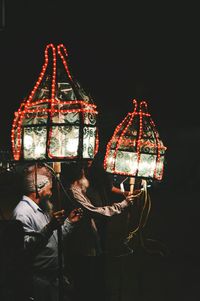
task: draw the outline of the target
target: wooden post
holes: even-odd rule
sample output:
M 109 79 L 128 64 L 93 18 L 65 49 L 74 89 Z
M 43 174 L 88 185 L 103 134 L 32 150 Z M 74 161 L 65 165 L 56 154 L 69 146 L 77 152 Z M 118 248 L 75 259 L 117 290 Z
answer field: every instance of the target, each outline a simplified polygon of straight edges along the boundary
M 58 301 L 63 301 L 64 299 L 64 292 L 63 273 L 63 259 L 62 240 L 62 230 L 60 225 L 58 229 L 57 228 L 58 244 L 58 261 L 59 269 L 58 273 L 59 285 L 58 297 Z M 56 210 L 58 210 L 58 211 L 62 209 L 61 199 L 60 188 L 59 180 L 61 172 L 61 162 L 54 162 L 53 164 L 53 168 L 55 172 L 56 176 L 57 195 L 56 204 Z
M 135 182 L 135 178 L 134 177 L 130 177 L 129 184 L 130 182 L 130 193 L 133 194 Z
M 61 171 L 61 162 L 53 162 L 53 168 L 56 174 L 59 175 L 60 175 Z

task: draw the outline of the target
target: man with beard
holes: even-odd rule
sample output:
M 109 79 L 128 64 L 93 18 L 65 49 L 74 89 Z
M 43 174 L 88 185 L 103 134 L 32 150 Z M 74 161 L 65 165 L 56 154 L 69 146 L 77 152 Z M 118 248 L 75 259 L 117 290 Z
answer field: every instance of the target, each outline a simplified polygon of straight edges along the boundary
M 74 226 L 74 224 L 80 220 L 82 216 L 82 212 L 80 208 L 76 208 L 69 213 L 67 218 L 64 210 L 53 212 L 52 204 L 50 201 L 52 194 L 52 179 L 43 174 L 35 174 L 31 172 L 24 177 L 24 194 L 21 200 L 13 211 L 13 219 L 18 220 L 22 222 L 25 234 L 24 239 L 24 246 L 26 253 L 30 257 L 32 280 L 32 293 L 35 301 L 58 301 L 58 275 L 59 270 L 58 257 L 58 242 L 57 231 L 55 231 L 60 225 L 62 230 L 62 235 L 64 239 L 70 233 Z

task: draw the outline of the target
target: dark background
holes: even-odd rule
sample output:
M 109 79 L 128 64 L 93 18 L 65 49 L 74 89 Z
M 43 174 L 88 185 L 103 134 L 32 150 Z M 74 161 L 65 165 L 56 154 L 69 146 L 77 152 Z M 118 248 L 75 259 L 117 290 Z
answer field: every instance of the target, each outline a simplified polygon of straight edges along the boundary
M 161 240 L 169 250 L 169 256 L 161 263 L 148 257 L 146 266 L 142 260 L 142 273 L 140 287 L 145 300 L 199 300 L 200 296 L 198 287 L 200 279 L 199 272 L 199 201 L 200 161 L 199 157 L 200 135 L 200 123 L 198 107 L 199 99 L 199 20 L 197 8 L 187 2 L 176 7 L 168 2 L 161 3 L 154 5 L 150 2 L 137 4 L 130 2 L 108 2 L 96 1 L 90 2 L 80 1 L 27 1 L 7 1 L 5 7 L 5 23 L 0 32 L 0 95 L 1 99 L 0 122 L 0 149 L 5 150 L 10 149 L 10 134 L 14 113 L 18 108 L 22 100 L 32 89 L 41 69 L 44 59 L 43 54 L 46 43 L 63 43 L 68 50 L 70 71 L 93 97 L 99 112 L 100 146 L 106 145 L 115 128 L 132 108 L 131 100 L 134 98 L 147 100 L 149 110 L 167 150 L 163 181 L 151 187 L 152 209 L 146 231 L 156 239 Z M 133 300 L 131 296 L 124 293 L 121 300 Z

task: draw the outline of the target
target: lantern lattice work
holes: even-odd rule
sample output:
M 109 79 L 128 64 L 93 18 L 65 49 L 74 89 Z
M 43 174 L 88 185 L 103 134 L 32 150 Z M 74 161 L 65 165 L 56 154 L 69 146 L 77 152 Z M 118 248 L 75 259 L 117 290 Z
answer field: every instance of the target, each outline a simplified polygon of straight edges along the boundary
M 98 140 L 97 117 L 96 106 L 91 98 L 85 92 L 77 81 L 73 79 L 70 73 L 67 62 L 67 51 L 62 43 L 56 47 L 52 44 L 47 44 L 45 51 L 45 61 L 38 79 L 31 93 L 21 104 L 19 110 L 15 113 L 15 117 L 13 122 L 11 138 L 12 142 L 12 148 L 14 160 L 38 161 L 57 161 L 79 159 L 93 159 L 98 150 Z M 50 57 L 50 49 L 51 51 L 51 60 Z
M 150 114 L 148 113 L 147 104 L 145 101 L 141 101 L 138 108 L 138 104 L 136 100 L 133 100 L 134 108 L 133 112 L 127 114 L 123 121 L 117 126 L 111 139 L 108 143 L 104 160 L 104 167 L 106 171 L 111 173 L 140 178 L 161 180 L 163 175 L 164 160 L 164 156 L 166 148 L 160 138 Z

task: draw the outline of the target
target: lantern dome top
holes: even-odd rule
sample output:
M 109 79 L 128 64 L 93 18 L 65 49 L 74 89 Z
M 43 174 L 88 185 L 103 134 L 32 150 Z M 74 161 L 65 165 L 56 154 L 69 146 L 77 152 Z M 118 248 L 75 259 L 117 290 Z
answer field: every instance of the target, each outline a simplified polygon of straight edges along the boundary
M 87 104 L 93 103 L 92 99 L 88 96 L 78 83 L 72 76 L 69 70 L 68 64 L 67 62 L 68 54 L 65 46 L 62 44 L 57 45 L 57 47 L 52 44 L 48 44 L 45 49 L 44 56 L 44 63 L 42 67 L 42 70 L 37 80 L 33 89 L 30 94 L 26 99 L 26 102 L 31 103 L 39 101 L 44 99 L 48 100 L 61 101 L 83 101 L 89 103 Z

